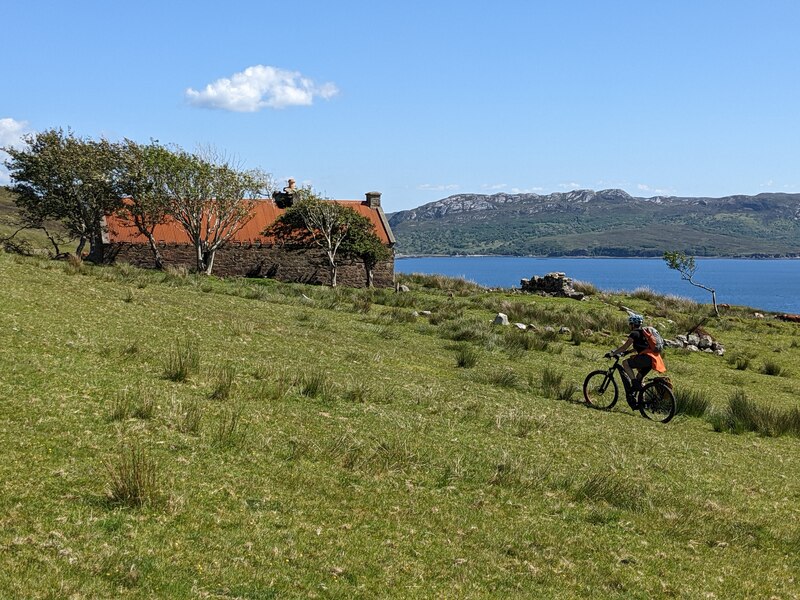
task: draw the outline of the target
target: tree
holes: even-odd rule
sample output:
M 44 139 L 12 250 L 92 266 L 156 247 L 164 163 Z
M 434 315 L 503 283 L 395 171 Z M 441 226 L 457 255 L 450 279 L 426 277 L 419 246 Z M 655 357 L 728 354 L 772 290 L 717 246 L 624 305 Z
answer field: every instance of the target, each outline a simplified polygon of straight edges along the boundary
M 170 213 L 184 229 L 195 247 L 198 271 L 211 275 L 216 251 L 226 243 L 254 217 L 252 199 L 262 194 L 268 194 L 272 184 L 269 176 L 257 170 L 243 171 L 230 164 L 228 160 L 208 151 L 205 156 L 179 151 L 171 157 L 166 186 L 170 197 Z
M 375 231 L 374 225 L 365 217 L 356 213 L 351 225 L 349 233 L 343 243 L 342 250 L 359 258 L 363 261 L 367 277 L 367 287 L 373 287 L 373 274 L 375 266 L 381 261 L 391 258 L 392 250 L 383 243 Z
M 79 240 L 75 254 L 80 258 L 88 241 L 90 249 L 89 258 L 100 258 L 102 249 L 103 216 L 119 207 L 120 199 L 116 192 L 113 174 L 119 155 L 117 146 L 104 139 L 97 141 L 77 137 L 70 131 L 65 132 L 61 129 L 52 129 L 28 135 L 23 138 L 26 147 L 20 148 L 7 147 L 3 149 L 10 157 L 5 163 L 15 184 L 13 190 L 17 195 L 16 204 L 22 211 L 24 221 L 31 226 L 43 227 L 45 220 L 56 220 L 62 223 L 70 235 Z
M 331 287 L 337 287 L 337 253 L 347 247 L 349 252 L 357 254 L 358 247 L 369 256 L 368 241 L 358 242 L 372 226 L 368 219 L 359 215 L 356 211 L 338 203 L 320 197 L 309 188 L 302 188 L 296 194 L 297 198 L 292 206 L 288 208 L 278 220 L 265 230 L 263 234 L 273 236 L 281 242 L 299 245 L 316 245 L 324 251 L 328 259 Z M 347 242 L 353 242 L 354 246 L 347 246 Z
M 701 288 L 711 293 L 714 311 L 716 316 L 719 316 L 719 311 L 717 306 L 715 289 L 708 287 L 693 280 L 696 269 L 695 258 L 678 251 L 668 251 L 664 253 L 663 258 L 669 268 L 679 272 L 682 279 L 697 287 Z
M 168 186 L 169 181 L 178 175 L 172 171 L 179 164 L 175 157 L 175 153 L 155 142 L 145 145 L 126 139 L 121 148 L 117 176 L 119 192 L 125 199 L 117 214 L 137 228 L 140 233 L 146 237 L 152 251 L 156 269 L 162 269 L 164 263 L 154 236 L 155 227 L 165 222 L 169 215 L 172 195 Z

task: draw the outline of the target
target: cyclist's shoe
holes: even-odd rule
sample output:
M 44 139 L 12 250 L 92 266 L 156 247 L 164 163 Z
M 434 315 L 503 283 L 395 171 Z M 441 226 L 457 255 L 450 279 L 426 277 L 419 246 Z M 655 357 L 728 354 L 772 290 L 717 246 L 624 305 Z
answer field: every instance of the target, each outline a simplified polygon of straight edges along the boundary
M 631 382 L 631 392 L 635 394 L 636 393 L 638 393 L 643 388 L 641 380 L 636 379 Z

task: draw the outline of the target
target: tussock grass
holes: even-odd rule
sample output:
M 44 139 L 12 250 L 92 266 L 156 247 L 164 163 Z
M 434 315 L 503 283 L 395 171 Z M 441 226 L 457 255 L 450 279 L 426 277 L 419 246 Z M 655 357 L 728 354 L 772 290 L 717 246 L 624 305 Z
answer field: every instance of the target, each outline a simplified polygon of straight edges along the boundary
M 479 353 L 476 348 L 466 343 L 460 343 L 456 348 L 455 355 L 457 368 L 473 368 L 477 363 L 479 359 Z
M 141 386 L 132 389 L 126 388 L 118 392 L 112 400 L 108 417 L 110 421 L 121 421 L 132 417 L 145 420 L 152 418 L 155 412 L 156 404 L 153 390 Z
M 397 279 L 398 283 L 407 285 L 410 288 L 418 287 L 436 290 L 450 291 L 462 293 L 480 292 L 485 288 L 474 282 L 464 278 L 448 277 L 443 275 L 415 274 L 397 274 Z
M 180 401 L 175 402 L 173 406 L 173 419 L 174 427 L 182 433 L 195 435 L 199 434 L 201 426 L 203 414 L 202 409 L 199 403 L 195 398 L 184 402 Z
M 590 282 L 579 280 L 573 280 L 573 289 L 588 296 L 597 295 L 601 292 L 598 287 L 594 284 Z
M 711 405 L 711 400 L 708 393 L 703 391 L 683 388 L 679 388 L 674 391 L 676 406 L 676 414 L 681 414 L 692 417 L 701 417 L 705 416 Z
M 186 382 L 200 370 L 200 353 L 191 342 L 186 341 L 177 343 L 168 354 L 164 362 L 163 373 L 165 378 L 177 382 Z
M 643 484 L 629 479 L 615 472 L 604 471 L 592 474 L 575 482 L 573 489 L 573 496 L 575 500 L 593 503 L 605 503 L 615 507 L 635 511 L 642 511 L 650 504 L 650 500 L 647 488 Z
M 546 397 L 570 402 L 574 400 L 576 395 L 580 391 L 578 386 L 571 382 L 564 382 L 564 373 L 560 373 L 549 367 L 545 367 L 542 371 L 541 380 L 541 387 L 543 395 Z
M 786 371 L 782 366 L 776 362 L 771 360 L 765 360 L 763 364 L 761 369 L 761 373 L 771 376 L 786 376 Z
M 216 379 L 210 398 L 214 400 L 227 400 L 230 396 L 234 386 L 236 375 L 236 368 L 230 365 L 218 367 Z
M 484 381 L 491 385 L 503 388 L 513 388 L 518 386 L 520 382 L 520 378 L 516 372 L 510 368 L 499 368 L 490 372 L 484 376 Z
M 108 498 L 111 503 L 136 508 L 153 503 L 159 498 L 159 490 L 157 477 L 158 467 L 157 462 L 139 445 L 134 443 L 122 448 L 114 459 L 107 461 L 105 466 L 108 479 Z
M 738 389 L 729 397 L 728 404 L 723 410 L 714 412 L 709 415 L 709 421 L 715 431 L 739 434 L 747 432 L 756 432 L 765 436 L 775 437 L 785 435 L 800 436 L 800 410 L 796 407 L 786 410 L 779 409 L 775 407 L 760 405 L 748 398 L 743 389 Z
M 218 418 L 212 432 L 212 445 L 217 448 L 227 450 L 238 448 L 242 447 L 247 437 L 247 425 L 243 419 L 243 410 L 241 406 L 232 406 L 224 409 Z
M 311 398 L 329 400 L 333 398 L 334 386 L 326 373 L 322 370 L 312 369 L 302 374 L 299 380 L 299 390 L 302 395 Z

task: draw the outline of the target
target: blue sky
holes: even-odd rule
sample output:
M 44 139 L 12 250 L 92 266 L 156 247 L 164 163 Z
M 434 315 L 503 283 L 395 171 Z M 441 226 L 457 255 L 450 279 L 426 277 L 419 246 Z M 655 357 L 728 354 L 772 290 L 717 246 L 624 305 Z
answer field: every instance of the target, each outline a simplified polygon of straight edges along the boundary
M 21 133 L 70 126 L 78 135 L 176 143 L 188 149 L 209 145 L 238 157 L 245 166 L 263 168 L 280 181 L 292 176 L 332 198 L 355 199 L 372 190 L 381 191 L 387 212 L 411 208 L 455 193 L 538 192 L 619 187 L 634 195 L 720 195 L 782 191 L 800 193 L 800 56 L 796 40 L 800 25 L 800 2 L 790 1 L 503 1 L 308 2 L 304 1 L 154 2 L 118 3 L 81 0 L 66 2 L 3 2 L 0 21 L 5 50 L 0 81 L 0 145 L 15 143 Z

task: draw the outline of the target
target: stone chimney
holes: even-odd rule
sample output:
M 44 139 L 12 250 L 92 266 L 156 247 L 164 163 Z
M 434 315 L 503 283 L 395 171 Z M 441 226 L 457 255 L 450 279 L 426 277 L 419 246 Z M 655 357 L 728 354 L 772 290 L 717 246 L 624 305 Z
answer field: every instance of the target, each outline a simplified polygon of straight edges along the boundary
M 366 192 L 366 199 L 364 203 L 371 209 L 378 208 L 381 206 L 381 192 L 371 192 Z

